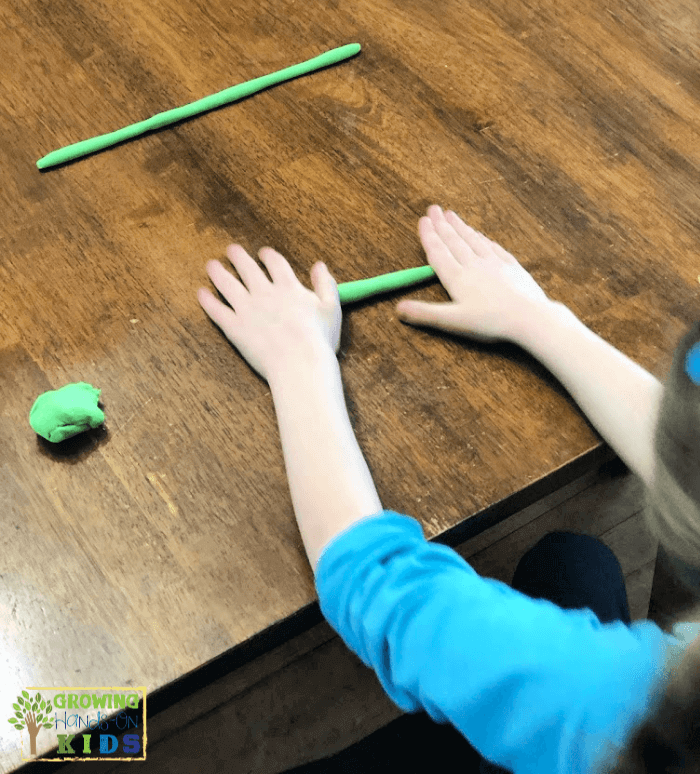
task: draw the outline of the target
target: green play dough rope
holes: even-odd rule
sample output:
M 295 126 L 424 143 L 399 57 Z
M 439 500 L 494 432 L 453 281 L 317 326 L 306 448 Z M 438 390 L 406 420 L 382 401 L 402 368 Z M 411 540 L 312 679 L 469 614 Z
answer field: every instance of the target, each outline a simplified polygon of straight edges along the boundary
M 409 286 L 436 275 L 431 266 L 420 266 L 390 273 L 366 279 L 344 283 L 338 285 L 339 296 L 341 304 L 357 301 L 381 293 Z
M 181 107 L 157 114 L 151 118 L 116 131 L 73 144 L 50 153 L 37 162 L 37 168 L 43 169 L 85 156 L 124 141 L 238 100 L 281 82 L 286 81 L 348 59 L 361 51 L 361 45 L 356 43 L 336 48 L 304 62 L 235 86 Z M 430 266 L 423 266 L 338 285 L 341 304 L 355 302 L 374 295 L 413 285 L 436 274 Z
M 160 113 L 148 119 L 113 132 L 76 143 L 50 153 L 37 162 L 37 168 L 43 169 L 99 151 L 152 130 L 160 128 L 238 100 L 283 81 L 289 80 L 350 58 L 360 52 L 362 45 L 355 43 L 336 48 L 309 60 L 276 72 L 237 85 L 184 106 Z

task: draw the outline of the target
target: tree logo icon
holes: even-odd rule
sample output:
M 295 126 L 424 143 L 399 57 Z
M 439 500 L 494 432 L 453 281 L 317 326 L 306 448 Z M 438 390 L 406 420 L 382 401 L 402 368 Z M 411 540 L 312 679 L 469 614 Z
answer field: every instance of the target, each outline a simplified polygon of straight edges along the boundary
M 53 725 L 48 716 L 52 709 L 52 705 L 44 700 L 38 692 L 33 700 L 27 691 L 23 690 L 22 695 L 17 697 L 17 702 L 12 705 L 15 711 L 15 717 L 10 718 L 8 722 L 21 731 L 26 727 L 29 733 L 31 755 L 36 755 L 36 740 L 40 727 L 51 729 Z

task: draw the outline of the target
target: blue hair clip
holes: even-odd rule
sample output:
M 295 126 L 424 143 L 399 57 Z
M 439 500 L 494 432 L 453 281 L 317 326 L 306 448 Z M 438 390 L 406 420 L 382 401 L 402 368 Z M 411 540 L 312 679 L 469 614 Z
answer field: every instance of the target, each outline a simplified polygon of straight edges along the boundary
M 685 361 L 685 371 L 692 382 L 696 385 L 700 385 L 700 341 L 691 347 L 686 354 Z

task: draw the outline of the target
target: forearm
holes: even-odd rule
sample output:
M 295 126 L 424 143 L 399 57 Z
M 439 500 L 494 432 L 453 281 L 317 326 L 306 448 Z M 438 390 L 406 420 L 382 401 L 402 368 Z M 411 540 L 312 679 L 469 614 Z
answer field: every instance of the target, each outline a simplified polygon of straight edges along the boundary
M 383 509 L 367 465 L 353 431 L 345 404 L 339 363 L 331 348 L 323 343 L 310 344 L 291 352 L 286 362 L 279 364 L 268 380 L 275 407 L 292 501 L 300 532 L 314 574 L 322 550 L 332 538 L 356 521 L 380 513 Z
M 383 509 L 369 470 L 351 426 L 344 399 L 340 369 L 336 356 L 326 344 L 318 343 L 298 348 L 277 366 L 269 381 L 275 407 L 293 506 L 305 548 L 314 573 L 323 548 L 339 533 L 359 520 L 380 513 Z M 653 437 L 663 386 L 656 378 L 590 330 L 565 305 L 553 302 L 548 307 L 523 308 L 522 320 L 526 321 L 513 341 L 534 356 L 562 383 L 600 434 L 630 469 L 647 484 L 651 482 L 654 458 Z
M 654 432 L 664 385 L 652 375 L 589 329 L 563 304 L 551 301 L 550 306 L 525 308 L 522 318 L 525 322 L 514 341 L 544 365 L 564 386 L 599 433 L 633 473 L 637 474 L 647 486 L 651 482 L 654 462 Z

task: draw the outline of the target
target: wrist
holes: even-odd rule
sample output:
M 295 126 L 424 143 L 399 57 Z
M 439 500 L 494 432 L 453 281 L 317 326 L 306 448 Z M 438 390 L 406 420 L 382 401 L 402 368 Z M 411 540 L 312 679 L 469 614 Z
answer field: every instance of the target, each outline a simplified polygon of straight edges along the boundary
M 328 340 L 319 339 L 306 339 L 298 342 L 284 351 L 283 355 L 279 357 L 268 374 L 268 383 L 271 389 L 289 381 L 290 378 L 316 371 L 320 368 L 339 368 L 337 357 Z
M 565 319 L 568 323 L 573 319 L 577 319 L 568 307 L 563 303 L 549 299 L 538 301 L 523 299 L 515 320 L 509 340 L 529 352 L 532 347 L 533 342 L 538 340 L 543 326 L 558 325 Z

